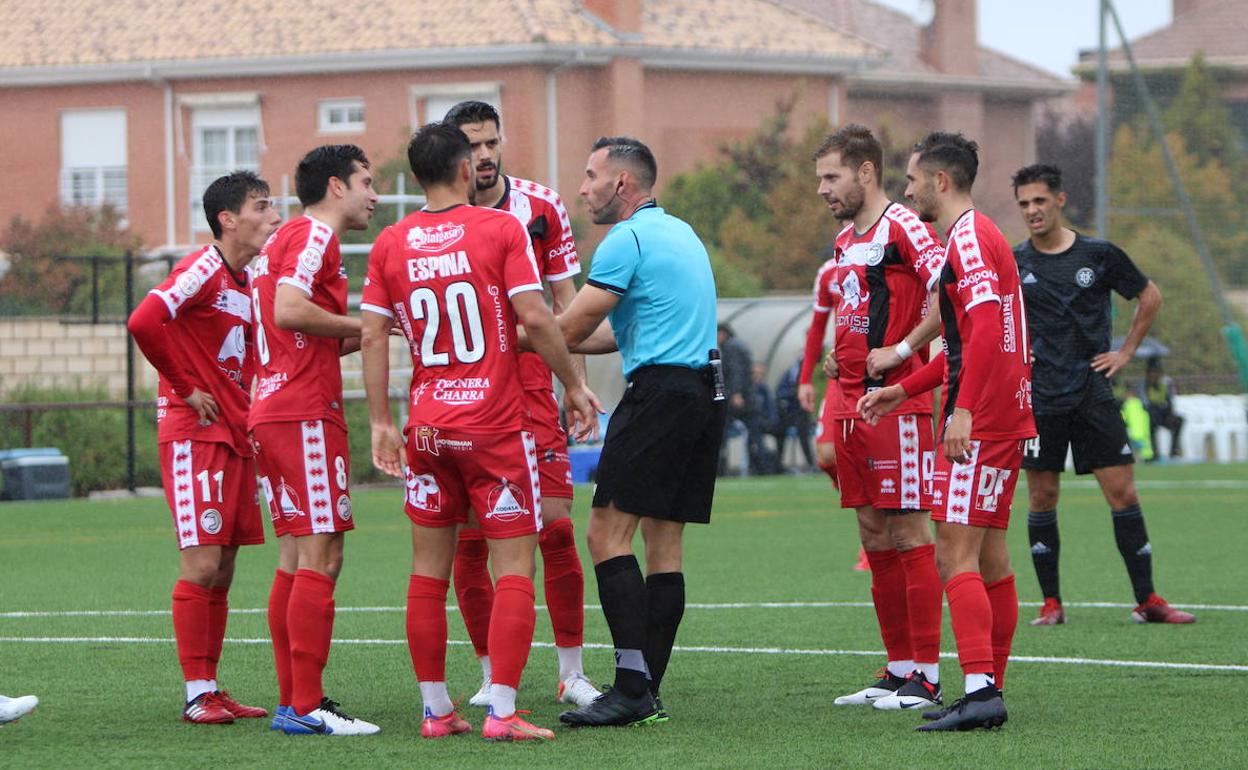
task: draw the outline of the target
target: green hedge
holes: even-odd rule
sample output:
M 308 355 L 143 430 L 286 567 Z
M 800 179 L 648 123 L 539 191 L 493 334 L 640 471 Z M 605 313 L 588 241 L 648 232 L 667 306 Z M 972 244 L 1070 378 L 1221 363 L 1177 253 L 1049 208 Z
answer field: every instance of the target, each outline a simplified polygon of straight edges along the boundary
M 95 490 L 126 488 L 127 482 L 126 411 L 119 407 L 34 413 L 32 418 L 31 445 L 38 447 L 57 447 L 68 457 L 73 494 L 81 496 Z M 371 460 L 371 441 L 366 404 L 361 401 L 347 403 L 352 483 L 372 483 L 389 479 L 373 467 Z M 160 486 L 161 482 L 156 436 L 155 407 L 136 411 L 136 481 L 138 486 Z M 84 390 L 24 388 L 7 395 L 8 403 L 74 403 L 114 400 L 104 389 Z M 25 417 L 20 413 L 4 413 L 0 418 L 0 448 L 25 447 Z M 148 393 L 139 399 L 155 398 Z

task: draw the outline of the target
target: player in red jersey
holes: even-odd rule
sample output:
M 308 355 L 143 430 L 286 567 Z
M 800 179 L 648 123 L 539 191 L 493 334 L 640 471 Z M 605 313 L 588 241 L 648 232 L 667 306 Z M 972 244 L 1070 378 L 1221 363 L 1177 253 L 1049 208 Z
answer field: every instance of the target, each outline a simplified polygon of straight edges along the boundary
M 171 597 L 175 641 L 186 684 L 184 720 L 195 723 L 229 723 L 240 717 L 261 718 L 268 713 L 263 709 L 241 705 L 218 687 L 216 677 L 228 616 L 228 595 L 239 545 L 263 543 L 263 525 L 256 499 L 256 473 L 246 427 L 249 393 L 254 369 L 251 358 L 252 324 L 248 266 L 281 220 L 270 202 L 268 184 L 251 172 L 241 171 L 217 179 L 204 191 L 203 204 L 214 241 L 180 260 L 166 279 L 139 304 L 127 325 L 139 348 L 159 373 L 157 421 L 162 478 L 180 549 L 180 572 Z
M 517 352 L 517 321 L 524 324 L 529 340 L 566 386 L 565 407 L 582 435 L 595 423 L 597 402 L 573 364 L 553 315 L 545 304 L 530 239 L 523 226 L 506 212 L 466 205 L 475 186 L 468 137 L 452 123 L 427 124 L 410 140 L 409 163 L 428 200 L 426 207 L 383 231 L 373 246 L 362 303 L 364 372 L 369 403 L 374 465 L 388 474 L 407 480 L 406 512 L 412 522 L 413 561 L 407 601 L 407 636 L 424 706 L 422 736 L 432 739 L 469 731 L 448 694 L 445 672 L 447 629 L 445 604 L 459 530 L 474 509 L 492 557 L 497 583 L 488 630 L 488 650 L 493 669 L 489 703 L 481 735 L 490 740 L 552 739 L 553 732 L 529 724 L 516 713 L 515 698 L 535 630 L 534 555 L 543 521 L 537 450 L 524 402 Z M 396 322 L 407 338 L 413 361 L 409 418 L 402 438 L 390 415 L 387 335 Z
M 520 378 L 538 450 L 543 526 L 538 540 L 543 562 L 545 598 L 553 630 L 559 667 L 557 701 L 585 706 L 600 694 L 583 673 L 584 580 L 582 564 L 576 549 L 571 512 L 573 494 L 567 437 L 561 426 L 558 403 L 553 390 L 551 370 L 535 352 L 520 353 Z M 493 106 L 481 101 L 466 101 L 453 106 L 444 119 L 467 133 L 473 152 L 476 205 L 508 211 L 523 225 L 531 239 L 541 277 L 548 283 L 556 314 L 565 310 L 576 294 L 575 276 L 581 272 L 569 217 L 559 194 L 543 185 L 502 174 L 502 140 L 500 116 Z M 483 684 L 469 704 L 482 707 L 488 704 L 491 664 L 487 651 L 489 622 L 494 591 L 487 565 L 488 551 L 479 527 L 462 528 L 453 573 L 459 609 L 483 669 Z M 583 375 L 583 356 L 574 356 L 574 364 Z
M 378 727 L 347 715 L 323 694 L 322 675 L 329 651 L 334 614 L 333 591 L 342 564 L 343 534 L 354 527 L 348 486 L 349 458 L 339 356 L 359 348 L 360 320 L 347 315 L 348 282 L 338 243 L 342 232 L 366 228 L 377 200 L 366 155 L 355 145 L 325 145 L 306 154 L 296 169 L 296 188 L 304 214 L 280 227 L 256 261 L 252 300 L 256 326 L 257 387 L 248 422 L 256 444 L 259 468 L 279 546 L 279 563 L 270 595 L 268 616 L 279 686 L 279 705 L 272 727 L 293 734 L 371 735 Z
M 857 415 L 856 406 L 862 394 L 899 380 L 926 363 L 926 343 L 935 336 L 936 319 L 926 320 L 929 270 L 940 249 L 934 233 L 906 207 L 890 202 L 880 184 L 883 148 L 866 127 L 850 124 L 829 135 L 814 156 L 820 191 L 834 217 L 847 223 L 836 239 L 833 257 L 822 266 L 816 284 L 816 298 L 799 384 L 799 402 L 810 411 L 815 396 L 810 380 L 815 363 L 821 358 L 824 329 L 830 313 L 836 319 L 835 348 L 826 365 L 837 387 L 830 390 L 821 411 L 823 457 L 834 455 L 842 506 L 856 510 L 860 536 L 872 573 L 872 595 L 888 659 L 884 675 L 874 684 L 834 700 L 837 705 L 875 704 L 878 709 L 898 709 L 941 704 L 939 665 L 941 590 L 926 510 L 930 508 L 930 470 L 934 462 L 931 431 L 932 399 L 927 393 L 911 399 L 878 424 L 868 425 Z M 887 347 L 901 353 L 888 371 L 868 370 L 869 352 Z
M 978 167 L 978 146 L 961 135 L 935 132 L 920 141 L 909 161 L 907 194 L 924 221 L 933 222 L 947 233 L 945 259 L 934 282 L 938 289 L 943 330 L 943 353 L 898 383 L 865 395 L 858 404 L 862 414 L 874 422 L 913 396 L 934 389 L 944 378 L 942 452 L 938 453 L 932 517 L 937 523 L 937 557 L 966 684 L 964 696 L 948 708 L 923 714 L 935 721 L 917 729 L 928 731 L 992 728 L 1005 723 L 1007 714 L 1001 691 L 1018 613 L 1017 596 L 1006 543 L 1006 531 L 1025 440 L 1035 435 L 1031 404 L 1031 371 L 1022 292 L 1015 260 L 1009 244 L 992 221 L 975 210 L 970 192 Z

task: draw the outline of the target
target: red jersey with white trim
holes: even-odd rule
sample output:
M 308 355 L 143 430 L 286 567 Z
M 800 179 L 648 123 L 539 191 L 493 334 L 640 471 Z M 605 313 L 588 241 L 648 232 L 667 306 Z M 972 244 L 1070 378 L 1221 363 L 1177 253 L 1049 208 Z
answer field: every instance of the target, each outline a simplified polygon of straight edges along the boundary
M 836 418 L 857 418 L 857 401 L 867 390 L 894 384 L 923 365 L 929 358 L 925 348 L 876 380 L 867 377 L 866 360 L 869 350 L 898 344 L 923 319 L 927 310 L 928 284 L 940 262 L 941 247 L 933 229 L 903 205 L 891 203 L 877 222 L 861 235 L 850 224 L 837 236 L 830 282 L 825 298 L 831 300 L 836 322 L 835 345 L 841 397 L 833 406 Z M 922 393 L 908 400 L 895 410 L 896 414 L 932 413 L 932 394 Z
M 978 440 L 1004 440 L 1030 437 L 1036 435 L 1031 406 L 1031 370 L 1024 304 L 1017 266 L 1011 247 L 993 221 L 980 212 L 969 210 L 956 221 L 949 233 L 944 262 L 937 277 L 944 332 L 943 343 L 946 356 L 945 387 L 943 398 L 945 421 L 949 418 L 956 402 L 963 372 L 963 353 L 970 346 L 968 311 L 982 303 L 996 303 L 999 307 L 1002 340 L 991 347 L 991 361 L 975 361 L 973 375 L 987 377 L 976 403 L 970 407 L 973 416 L 971 438 Z
M 252 296 L 256 325 L 257 388 L 249 419 L 249 426 L 265 423 L 325 419 L 347 428 L 343 412 L 340 356 L 341 342 L 340 338 L 318 336 L 279 328 L 274 320 L 274 304 L 278 285 L 290 285 L 303 292 L 316 306 L 336 315 L 347 315 L 348 279 L 341 258 L 338 238 L 330 226 L 306 214 L 282 225 L 270 239 L 254 263 Z
M 162 283 L 149 292 L 164 303 L 171 320 L 164 325 L 165 343 L 194 381 L 195 386 L 212 395 L 220 411 L 218 419 L 209 425 L 201 427 L 198 415 L 182 398 L 176 395 L 163 375 L 159 377 L 157 409 L 158 442 L 185 440 L 226 443 L 242 456 L 253 455 L 247 435 L 249 396 L 254 367 L 250 352 L 252 345 L 251 310 L 247 269 L 240 275 L 233 274 L 216 248 L 210 244 L 181 259 Z
M 371 250 L 361 309 L 393 318 L 406 335 L 413 362 L 408 427 L 427 426 L 468 433 L 489 433 L 522 429 L 528 416 L 518 372 L 516 317 L 509 298 L 521 292 L 542 290 L 530 238 L 514 217 L 494 209 L 460 205 L 439 212 L 417 211 L 382 231 Z
M 504 175 L 505 192 L 494 208 L 510 212 L 525 228 L 532 242 L 540 276 L 548 282 L 570 279 L 579 274 L 581 270 L 569 216 L 559 194 L 552 189 L 532 181 Z M 520 352 L 520 376 L 524 390 L 549 390 L 553 387 L 551 371 L 538 354 L 531 352 Z

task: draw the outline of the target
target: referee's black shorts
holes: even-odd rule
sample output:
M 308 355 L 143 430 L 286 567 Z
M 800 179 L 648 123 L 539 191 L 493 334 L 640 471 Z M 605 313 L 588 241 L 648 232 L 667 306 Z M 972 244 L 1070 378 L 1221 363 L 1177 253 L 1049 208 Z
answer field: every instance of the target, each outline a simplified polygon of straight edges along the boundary
M 714 402 L 709 370 L 657 365 L 642 367 L 633 372 L 628 386 L 609 423 L 597 472 L 593 507 L 604 507 L 612 503 L 622 512 L 645 517 L 690 523 L 709 523 L 725 419 L 725 401 Z
M 1061 472 L 1065 467 L 1068 445 L 1073 456 L 1076 473 L 1082 475 L 1101 468 L 1131 464 L 1135 460 L 1124 422 L 1116 400 L 1102 400 L 1081 404 L 1070 412 L 1034 415 L 1038 435 L 1027 442 L 1022 462 L 1023 469 L 1031 470 Z

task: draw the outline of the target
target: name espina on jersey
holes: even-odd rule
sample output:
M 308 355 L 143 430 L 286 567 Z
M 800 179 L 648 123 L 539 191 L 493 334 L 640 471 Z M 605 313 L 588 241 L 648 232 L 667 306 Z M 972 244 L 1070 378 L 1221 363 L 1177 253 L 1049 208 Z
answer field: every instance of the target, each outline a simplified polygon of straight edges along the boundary
M 407 260 L 407 273 L 410 282 L 422 282 L 444 277 L 453 277 L 471 273 L 472 269 L 466 252 L 461 250 L 453 252 L 429 257 L 418 257 Z

